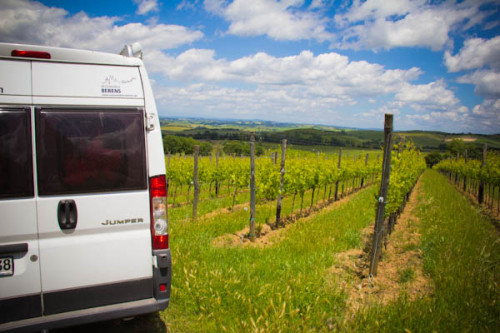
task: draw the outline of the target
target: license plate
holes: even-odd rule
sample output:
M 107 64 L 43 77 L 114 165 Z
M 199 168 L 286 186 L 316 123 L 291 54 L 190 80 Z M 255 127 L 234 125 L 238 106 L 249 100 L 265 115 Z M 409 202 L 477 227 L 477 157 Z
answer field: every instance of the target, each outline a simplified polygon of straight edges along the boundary
M 13 257 L 1 257 L 0 260 L 0 277 L 11 276 L 14 274 L 14 261 Z

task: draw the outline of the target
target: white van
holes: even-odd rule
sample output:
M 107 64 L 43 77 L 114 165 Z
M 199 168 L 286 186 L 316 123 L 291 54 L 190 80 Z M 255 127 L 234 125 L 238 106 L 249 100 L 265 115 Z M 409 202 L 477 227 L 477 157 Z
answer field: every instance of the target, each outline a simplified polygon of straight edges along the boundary
M 120 55 L 59 48 L 0 43 L 0 331 L 41 330 L 149 313 L 165 309 L 170 301 L 171 264 L 165 208 L 166 198 L 165 164 L 159 120 L 148 76 L 135 45 L 125 47 Z

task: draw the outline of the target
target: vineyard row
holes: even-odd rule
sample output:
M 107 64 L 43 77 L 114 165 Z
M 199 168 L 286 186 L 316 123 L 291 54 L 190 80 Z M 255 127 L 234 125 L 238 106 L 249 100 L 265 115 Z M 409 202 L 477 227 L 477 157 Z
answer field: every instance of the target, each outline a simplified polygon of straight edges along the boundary
M 497 213 L 500 212 L 500 155 L 496 152 L 484 152 L 483 160 L 470 160 L 465 157 L 445 160 L 437 164 L 435 168 L 447 176 L 452 183 L 457 187 L 475 199 L 480 204 L 484 204 L 492 211 L 496 209 Z

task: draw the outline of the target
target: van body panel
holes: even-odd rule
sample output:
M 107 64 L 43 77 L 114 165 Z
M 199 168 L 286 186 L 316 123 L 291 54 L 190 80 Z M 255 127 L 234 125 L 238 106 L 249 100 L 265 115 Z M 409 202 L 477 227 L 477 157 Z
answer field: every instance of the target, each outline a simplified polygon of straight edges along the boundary
M 84 98 L 86 106 L 91 106 L 100 107 L 104 106 L 115 107 L 144 107 L 144 100 L 140 99 L 109 98 Z M 81 106 L 82 100 L 83 98 L 63 97 L 57 97 L 33 96 L 33 98 L 28 100 L 34 105 L 45 106 Z M 19 99 L 18 104 L 25 104 L 23 99 Z M 12 100 L 8 100 L 12 103 L 15 102 Z M 0 101 L 2 101 L 2 96 L 0 96 Z
M 150 239 L 149 222 L 149 207 L 139 204 L 147 201 L 147 190 L 139 193 L 96 195 L 40 198 L 38 202 L 38 211 L 42 284 L 44 293 L 54 291 L 121 281 L 152 277 L 151 262 L 143 259 L 150 257 L 152 252 Z M 76 229 L 69 231 L 60 229 L 57 219 L 57 208 L 59 200 L 73 198 L 79 211 Z
M 32 103 L 32 97 L 30 96 L 18 96 L 4 95 L 0 94 L 0 105 L 31 105 Z
M 123 317 L 130 317 L 162 310 L 167 307 L 169 300 L 158 300 L 154 298 L 121 303 L 104 306 L 72 311 L 12 322 L 4 324 L 0 324 L 0 331 L 17 332 L 21 332 L 32 331 L 40 331 L 43 329 L 55 329 L 73 325 L 84 324 Z
M 0 218 L 0 246 L 4 246 L 14 244 L 27 244 L 29 250 L 24 253 L 12 253 L 0 254 L 0 257 L 13 256 L 14 260 L 14 275 L 9 277 L 0 277 L 0 299 L 7 298 L 17 297 L 25 295 L 40 294 L 41 290 L 40 283 L 40 270 L 38 260 L 33 261 L 29 258 L 33 256 L 39 257 L 36 218 L 36 207 L 34 199 L 18 199 L 16 200 L 0 200 L 0 212 L 2 212 Z
M 31 96 L 32 93 L 31 88 L 31 69 L 30 62 L 11 60 L 0 60 L 0 96 L 15 96 L 19 97 L 24 96 Z
M 138 300 L 147 299 L 152 297 L 152 279 L 142 279 L 140 280 L 131 280 L 95 286 L 45 293 L 44 296 L 44 315 L 50 315 L 65 312 L 101 306 Z
M 33 62 L 32 66 L 33 88 L 33 96 L 44 96 L 98 98 L 102 97 L 107 98 L 112 98 L 143 99 L 143 90 L 138 68 L 136 67 L 113 66 L 82 64 L 48 63 L 43 62 Z
M 31 109 L 25 106 L 0 106 L 0 174 L 3 178 L 0 178 L 0 258 L 13 258 L 13 275 L 9 275 L 5 270 L 0 277 L 0 302 L 7 298 L 18 304 L 31 303 L 38 298 L 41 292 L 40 280 L 39 253 L 36 201 L 34 194 L 33 161 L 32 146 L 33 142 Z M 30 82 L 28 76 L 26 81 Z M 15 67 L 19 66 L 16 62 Z M 4 306 L 0 306 L 3 310 Z
M 39 249 L 36 207 L 36 200 L 34 194 L 32 139 L 32 118 L 31 109 L 25 106 L 0 106 L 0 176 L 0 240 L 0 258 L 2 265 L 0 276 L 0 323 L 12 320 L 19 320 L 38 316 L 42 314 L 39 256 Z M 11 272 L 5 267 L 6 259 Z M 26 81 L 30 82 L 29 75 Z
M 153 125 L 153 128 L 147 131 L 148 159 L 148 168 L 150 177 L 167 173 L 166 172 L 161 128 L 152 90 L 150 85 L 144 85 L 144 94 L 146 103 L 145 106 L 147 112 L 146 117 L 149 117 L 148 121 Z M 142 78 L 145 82 L 149 82 L 148 74 L 142 66 L 140 72 Z
M 148 159 L 148 166 L 151 176 L 159 175 L 167 173 L 166 172 L 164 154 L 162 145 L 157 142 L 161 139 L 161 130 L 156 130 L 154 131 L 148 132 L 148 151 L 150 155 Z M 158 127 L 160 126 L 158 122 Z M 161 152 L 161 155 L 158 154 Z
M 71 63 L 103 64 L 110 65 L 131 66 L 138 67 L 144 65 L 140 59 L 132 57 L 125 57 L 120 55 L 94 51 L 73 49 L 45 46 L 8 43 L 0 43 L 0 58 L 14 59 L 11 55 L 11 50 L 28 50 L 46 52 L 50 53 L 52 59 L 26 59 L 32 61 L 40 61 L 48 63 L 54 62 Z

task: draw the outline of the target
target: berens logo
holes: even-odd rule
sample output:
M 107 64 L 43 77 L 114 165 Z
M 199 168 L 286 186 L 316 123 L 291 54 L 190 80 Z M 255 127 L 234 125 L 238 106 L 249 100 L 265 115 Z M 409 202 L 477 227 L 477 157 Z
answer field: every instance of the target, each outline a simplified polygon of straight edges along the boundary
M 119 88 L 101 88 L 101 92 L 104 94 L 119 94 L 121 93 L 121 89 Z
M 109 75 L 104 78 L 104 79 L 101 85 L 101 94 L 104 96 L 120 95 L 123 93 L 122 89 L 122 85 L 126 85 L 126 84 L 130 83 L 136 79 L 134 77 L 127 80 L 120 80 L 116 77 L 113 75 Z

